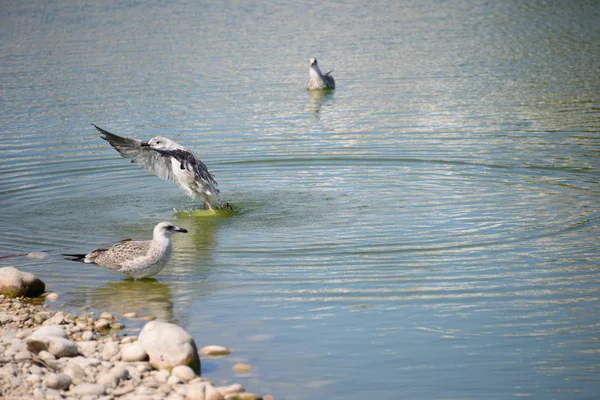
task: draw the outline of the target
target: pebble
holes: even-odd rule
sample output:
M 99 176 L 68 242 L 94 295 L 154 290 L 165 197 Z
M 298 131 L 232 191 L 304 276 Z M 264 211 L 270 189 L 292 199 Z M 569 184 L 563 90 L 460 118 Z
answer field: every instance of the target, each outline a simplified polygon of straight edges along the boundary
M 119 337 L 116 333 L 99 332 L 95 327 L 94 313 L 85 313 L 77 316 L 60 311 L 48 311 L 42 306 L 10 299 L 0 294 L 0 390 L 2 394 L 10 393 L 13 398 L 32 398 L 38 400 L 107 400 L 119 398 L 126 400 L 136 399 L 161 400 L 221 400 L 244 392 L 244 388 L 236 384 L 217 389 L 190 366 L 178 364 L 163 370 L 155 370 L 147 359 L 147 355 L 136 336 Z M 177 339 L 167 333 L 167 345 L 180 340 L 186 352 L 190 346 L 198 356 L 193 339 L 188 342 L 182 331 Z M 100 314 L 100 319 L 115 323 L 115 317 L 111 314 Z M 174 356 L 179 350 L 170 350 L 160 355 Z M 248 399 L 259 398 L 246 395 Z
M 145 351 L 142 347 L 135 343 L 129 343 L 122 346 L 121 353 L 121 358 L 123 361 L 134 362 L 142 361 L 146 360 L 148 356 Z
M 106 392 L 104 385 L 100 384 L 89 383 L 85 382 L 86 383 L 81 383 L 77 385 L 71 389 L 71 394 L 81 397 L 86 396 L 100 396 L 105 394 Z
M 86 377 L 86 374 L 84 370 L 80 365 L 75 362 L 70 362 L 63 368 L 63 373 L 69 376 L 74 384 L 78 384 L 84 381 Z
M 254 369 L 255 368 L 251 365 L 242 363 L 237 363 L 232 368 L 235 372 L 242 373 L 248 372 Z
M 60 337 L 50 337 L 48 343 L 48 348 L 47 350 L 57 358 L 66 357 L 73 357 L 79 354 L 78 349 L 75 343 L 67 339 Z
M 135 318 L 137 317 L 137 313 L 135 312 L 127 312 L 129 313 L 125 313 L 124 312 L 123 317 L 128 318 Z
M 109 329 L 111 324 L 111 321 L 107 319 L 98 319 L 94 324 L 95 329 L 100 331 Z
M 207 356 L 216 357 L 223 356 L 227 355 L 231 353 L 231 350 L 225 347 L 216 345 L 209 345 L 211 346 L 206 346 L 201 349 L 200 353 Z
M 51 292 L 47 294 L 46 293 L 45 297 L 47 300 L 56 301 L 59 299 L 59 294 L 55 292 Z
M 194 371 L 189 367 L 184 365 L 181 365 L 174 367 L 171 372 L 171 375 L 177 377 L 181 379 L 181 381 L 188 382 L 193 379 L 194 379 L 196 375 Z
M 62 390 L 66 390 L 70 386 L 72 382 L 70 377 L 66 374 L 62 373 L 52 373 L 47 376 L 44 382 L 45 382 L 46 387 L 53 389 Z

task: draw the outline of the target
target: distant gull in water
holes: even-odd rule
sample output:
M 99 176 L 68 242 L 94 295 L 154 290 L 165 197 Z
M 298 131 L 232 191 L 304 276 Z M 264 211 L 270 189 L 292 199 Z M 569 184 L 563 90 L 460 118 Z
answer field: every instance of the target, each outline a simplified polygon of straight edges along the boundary
M 173 141 L 163 137 L 155 137 L 146 142 L 119 136 L 92 124 L 100 132 L 100 136 L 119 152 L 123 157 L 130 158 L 132 163 L 137 163 L 145 169 L 156 174 L 160 179 L 173 181 L 190 197 L 202 201 L 207 209 L 223 209 L 233 210 L 231 205 L 219 198 L 220 191 L 217 182 L 205 165 L 193 152 Z
M 323 75 L 318 65 L 316 58 L 310 58 L 309 62 L 310 64 L 309 72 L 308 89 L 312 90 L 335 89 L 335 82 L 334 78 L 330 74 L 334 71 L 332 70 Z
M 167 264 L 171 255 L 172 249 L 170 236 L 176 232 L 188 233 L 187 230 L 176 226 L 169 222 L 161 222 L 153 229 L 153 239 L 148 241 L 133 241 L 130 239 L 123 240 L 118 242 L 108 249 L 96 249 L 86 254 L 63 254 L 73 261 L 81 261 L 87 263 L 93 263 L 128 276 L 139 279 L 150 277 L 159 273 Z

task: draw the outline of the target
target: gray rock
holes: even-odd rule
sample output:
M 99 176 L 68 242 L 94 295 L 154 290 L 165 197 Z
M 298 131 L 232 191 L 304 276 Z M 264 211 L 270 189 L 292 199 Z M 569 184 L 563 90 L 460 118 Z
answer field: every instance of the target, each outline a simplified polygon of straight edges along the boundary
M 79 350 L 81 354 L 82 354 L 86 357 L 92 357 L 96 353 L 98 346 L 98 342 L 96 341 L 83 341 L 83 340 L 76 343 Z
M 66 374 L 62 373 L 51 373 L 46 377 L 45 382 L 46 387 L 53 389 L 60 390 L 66 390 L 70 386 L 72 382 L 70 376 Z
M 146 360 L 148 356 L 143 348 L 136 343 L 130 343 L 122 346 L 121 353 L 121 358 L 123 361 L 134 362 L 142 361 Z
M 95 328 L 98 330 L 105 330 L 110 328 L 111 322 L 111 321 L 104 319 L 98 319 L 94 324 Z
M 38 384 L 42 381 L 41 374 L 31 374 L 26 377 L 26 381 L 31 385 L 35 386 Z
M 45 284 L 41 280 L 31 273 L 23 272 L 13 267 L 4 267 L 0 269 L 0 294 L 4 294 L 8 297 L 19 297 L 23 296 L 28 297 L 36 297 L 45 292 Z
M 50 362 L 56 360 L 56 357 L 52 354 L 47 351 L 43 350 L 39 352 L 38 355 L 40 359 L 46 362 Z
M 107 392 L 105 388 L 102 384 L 84 383 L 80 383 L 71 389 L 70 394 L 81 397 L 86 396 L 99 396 L 103 395 Z
M 186 382 L 188 382 L 195 378 L 196 374 L 195 373 L 190 367 L 182 365 L 177 366 L 172 369 L 171 373 L 172 375 L 177 377 L 181 379 L 181 381 Z
M 42 339 L 52 337 L 56 337 L 67 338 L 67 334 L 64 328 L 58 325 L 47 325 L 37 328 L 30 336 L 30 338 L 35 339 Z
M 157 381 L 162 384 L 167 382 L 170 376 L 170 375 L 169 371 L 165 370 L 161 370 L 155 372 L 154 376 Z
M 14 355 L 14 360 L 21 363 L 32 359 L 32 354 L 28 351 L 20 351 Z
M 179 365 L 186 365 L 192 368 L 196 372 L 200 373 L 200 359 L 195 342 L 191 335 L 178 325 L 159 321 L 152 321 L 147 323 L 139 334 L 138 343 L 145 351 L 148 354 L 151 365 L 157 369 L 171 369 Z
M 50 337 L 48 343 L 48 351 L 58 358 L 67 357 L 73 357 L 78 355 L 78 349 L 76 344 L 70 340 L 58 337 Z
M 128 369 L 123 365 L 117 365 L 110 370 L 110 373 L 114 376 L 120 381 L 124 380 L 129 379 L 130 375 Z

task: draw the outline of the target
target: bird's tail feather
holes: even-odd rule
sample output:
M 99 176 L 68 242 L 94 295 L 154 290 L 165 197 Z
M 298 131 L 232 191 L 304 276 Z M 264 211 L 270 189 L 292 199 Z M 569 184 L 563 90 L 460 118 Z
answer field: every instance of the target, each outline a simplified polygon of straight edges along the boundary
M 84 260 L 87 254 L 61 254 L 66 257 L 64 258 L 71 261 L 85 262 L 84 261 Z

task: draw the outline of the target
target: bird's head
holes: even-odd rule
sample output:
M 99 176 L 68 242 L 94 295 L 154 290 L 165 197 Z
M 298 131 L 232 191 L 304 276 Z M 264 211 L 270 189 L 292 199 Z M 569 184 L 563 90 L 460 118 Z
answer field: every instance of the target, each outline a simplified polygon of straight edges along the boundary
M 142 142 L 140 146 L 146 147 L 150 147 L 156 150 L 172 150 L 180 148 L 181 146 L 175 142 L 169 139 L 162 137 L 155 137 L 147 142 Z
M 176 226 L 170 222 L 162 222 L 157 224 L 154 230 L 153 234 L 155 238 L 160 237 L 170 237 L 174 233 L 178 232 L 185 233 L 189 232 L 185 229 Z
M 309 60 L 309 64 L 312 68 L 312 66 L 316 66 L 318 65 L 317 63 L 317 59 L 315 58 L 310 58 Z

